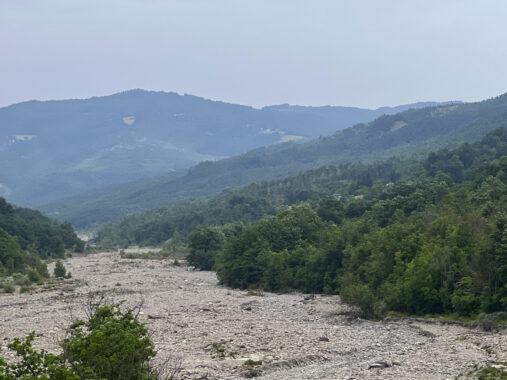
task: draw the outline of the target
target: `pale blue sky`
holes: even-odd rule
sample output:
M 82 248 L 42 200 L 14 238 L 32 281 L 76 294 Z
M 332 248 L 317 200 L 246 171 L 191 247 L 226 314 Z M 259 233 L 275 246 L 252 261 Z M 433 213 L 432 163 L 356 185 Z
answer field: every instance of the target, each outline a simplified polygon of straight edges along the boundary
M 81 98 L 138 88 L 189 93 L 213 99 L 257 106 L 282 103 L 313 105 L 331 104 L 373 107 L 427 100 L 476 100 L 495 96 L 507 91 L 507 0 L 476 0 L 383 0 L 358 1 L 318 0 L 0 0 L 0 106 L 31 99 Z

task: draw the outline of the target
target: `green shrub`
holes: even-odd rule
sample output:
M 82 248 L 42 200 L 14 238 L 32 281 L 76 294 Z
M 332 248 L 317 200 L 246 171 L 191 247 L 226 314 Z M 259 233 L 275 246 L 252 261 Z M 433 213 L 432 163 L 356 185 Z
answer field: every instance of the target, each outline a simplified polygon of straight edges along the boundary
M 40 261 L 36 266 L 37 273 L 42 277 L 45 278 L 49 278 L 50 276 L 47 267 L 46 263 Z
M 130 380 L 153 379 L 158 378 L 149 361 L 155 356 L 154 346 L 150 339 L 146 327 L 135 318 L 132 312 L 122 312 L 118 305 L 97 306 L 88 321 L 79 320 L 72 324 L 68 331 L 68 336 L 62 343 L 65 360 L 70 364 L 70 368 L 83 379 L 115 379 Z
M 187 239 L 190 250 L 187 259 L 189 265 L 192 265 L 203 270 L 209 270 L 213 269 L 215 262 L 215 255 L 222 247 L 225 241 L 225 237 L 222 231 L 215 227 L 200 227 L 190 234 Z
M 27 286 L 31 284 L 31 282 L 28 277 L 28 276 L 20 274 L 21 273 L 15 273 L 13 276 L 13 280 L 15 285 L 22 286 Z
M 385 313 L 385 304 L 376 297 L 368 285 L 360 284 L 355 284 L 353 285 L 347 285 L 341 290 L 340 295 L 343 301 L 359 307 L 361 317 L 371 319 L 379 319 L 383 317 Z
M 12 282 L 5 282 L 2 284 L 3 289 L 5 293 L 13 293 L 15 292 L 15 288 Z
M 36 333 L 32 332 L 23 340 L 15 338 L 13 342 L 7 347 L 14 351 L 20 360 L 12 364 L 7 364 L 4 359 L 0 356 L 0 379 L 5 380 L 14 380 L 18 379 L 35 380 L 80 380 L 80 378 L 65 367 L 61 356 L 48 353 L 44 350 L 36 351 L 32 348 L 32 342 Z
M 61 260 L 57 260 L 55 264 L 54 271 L 54 277 L 60 278 L 64 278 L 66 275 L 66 269 Z
M 32 286 L 28 285 L 24 285 L 20 287 L 20 293 L 25 293 L 29 292 L 33 289 Z
M 41 276 L 40 275 L 36 270 L 30 269 L 27 274 L 28 278 L 31 281 L 29 282 L 35 283 L 39 282 L 41 280 Z
M 497 368 L 490 366 L 481 369 L 476 375 L 479 380 L 507 380 L 507 371 L 503 368 Z
M 30 333 L 24 340 L 17 338 L 7 347 L 15 352 L 19 359 L 8 365 L 0 355 L 0 380 L 7 380 L 23 379 L 28 380 L 81 380 L 85 379 L 106 380 L 145 380 L 172 379 L 163 377 L 152 367 L 151 360 L 155 355 L 154 345 L 149 337 L 146 327 L 136 319 L 131 311 L 121 312 L 119 305 L 96 305 L 90 310 L 91 316 L 87 321 L 79 320 L 71 325 L 67 332 L 67 337 L 62 343 L 63 353 L 59 355 L 50 354 L 43 350 L 37 352 L 32 348 L 35 332 Z

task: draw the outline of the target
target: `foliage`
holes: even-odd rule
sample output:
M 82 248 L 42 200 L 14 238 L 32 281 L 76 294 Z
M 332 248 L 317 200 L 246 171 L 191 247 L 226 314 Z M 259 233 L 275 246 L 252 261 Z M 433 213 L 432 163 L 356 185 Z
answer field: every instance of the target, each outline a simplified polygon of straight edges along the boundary
M 10 282 L 4 282 L 1 284 L 4 292 L 7 293 L 13 293 L 15 292 L 15 288 L 13 284 Z
M 68 331 L 68 336 L 62 343 L 64 352 L 63 356 L 72 370 L 82 378 L 92 379 L 98 378 L 125 380 L 152 379 L 154 374 L 150 362 L 151 358 L 155 356 L 155 351 L 145 326 L 136 320 L 132 312 L 123 312 L 119 309 L 119 305 L 108 305 L 96 307 L 88 321 L 78 320 L 71 325 Z
M 78 380 L 81 378 L 65 367 L 64 361 L 61 355 L 48 354 L 45 350 L 37 351 L 32 348 L 32 343 L 34 339 L 35 333 L 31 332 L 24 340 L 17 338 L 7 347 L 15 352 L 19 360 L 12 364 L 7 364 L 0 356 L 0 380 L 13 380 L 17 379 L 30 380 Z
M 0 380 L 12 380 L 16 379 L 35 380 L 139 380 L 161 379 L 161 375 L 152 367 L 151 360 L 155 355 L 154 345 L 151 341 L 146 327 L 136 319 L 132 311 L 121 311 L 119 304 L 113 305 L 94 305 L 89 319 L 85 321 L 81 320 L 75 321 L 68 329 L 67 336 L 62 343 L 63 353 L 58 355 L 48 353 L 44 350 L 37 351 L 32 348 L 35 333 L 30 333 L 24 340 L 16 339 L 7 347 L 16 353 L 18 360 L 8 364 L 0 355 Z
M 65 278 L 66 274 L 67 274 L 66 269 L 64 265 L 61 261 L 62 260 L 57 260 L 55 264 L 54 271 L 54 276 L 58 278 Z
M 475 373 L 475 377 L 476 375 L 478 380 L 507 380 L 507 371 L 504 366 L 502 369 L 495 366 L 488 366 L 483 368 L 482 368 Z
M 62 257 L 66 249 L 82 252 L 85 243 L 77 237 L 70 223 L 55 224 L 48 218 L 44 216 L 38 211 L 13 206 L 0 197 L 0 229 L 17 238 L 19 245 L 22 250 L 28 250 L 30 246 L 32 251 L 36 251 L 41 258 L 54 257 Z
M 200 227 L 191 233 L 188 237 L 188 243 L 190 250 L 187 260 L 189 264 L 204 270 L 210 270 L 214 268 L 215 253 L 221 249 L 225 240 L 225 236 L 219 229 L 212 227 Z
M 365 198 L 324 197 L 318 204 L 316 213 L 308 204 L 292 206 L 274 216 L 268 216 L 253 224 L 247 226 L 237 235 L 229 237 L 215 256 L 215 267 L 221 284 L 240 288 L 258 287 L 271 291 L 297 289 L 306 292 L 340 293 L 344 300 L 358 306 L 366 318 L 381 318 L 387 310 L 411 314 L 456 313 L 462 316 L 477 316 L 480 312 L 491 313 L 507 308 L 507 254 L 507 220 L 505 212 L 507 208 L 507 158 L 505 154 L 506 128 L 494 132 L 478 143 L 461 147 L 453 152 L 443 151 L 430 156 L 422 164 L 433 162 L 417 180 L 374 185 L 369 191 L 363 188 Z M 460 160 L 464 169 L 459 177 L 453 176 L 453 166 L 444 162 Z
M 186 236 L 200 226 L 217 226 L 233 223 L 249 224 L 267 215 L 273 215 L 282 207 L 304 201 L 317 205 L 323 197 L 329 196 L 334 197 L 338 193 L 344 198 L 352 200 L 357 193 L 367 197 L 379 190 L 378 186 L 392 181 L 399 177 L 396 169 L 400 164 L 399 160 L 394 159 L 386 162 L 368 165 L 358 164 L 344 164 L 337 167 L 331 166 L 305 172 L 297 176 L 275 181 L 249 185 L 245 188 L 229 190 L 207 201 L 187 201 L 174 208 L 154 210 L 144 214 L 130 216 L 118 223 L 105 226 L 98 231 L 96 242 L 105 247 L 161 244 L 176 235 Z M 359 186 L 356 182 L 366 175 L 377 182 L 377 186 L 370 188 Z M 358 200 L 351 203 L 346 210 L 348 214 L 364 211 L 363 202 Z
M 17 285 L 27 286 L 31 283 L 39 283 L 50 277 L 44 259 L 51 257 L 63 257 L 65 249 L 77 251 L 82 251 L 84 244 L 76 235 L 72 227 L 68 222 L 58 225 L 53 223 L 37 211 L 15 207 L 6 202 L 4 198 L 0 198 L 0 276 L 13 276 Z
M 205 185 L 203 189 L 197 175 L 192 177 L 193 190 L 173 182 L 165 194 L 154 192 L 144 179 L 159 174 L 187 168 L 201 161 L 233 156 L 257 147 L 269 145 L 295 135 L 308 139 L 317 138 L 360 122 L 368 122 L 383 114 L 399 112 L 409 108 L 437 105 L 431 102 L 395 107 L 384 107 L 374 110 L 349 107 L 303 107 L 279 106 L 256 109 L 251 107 L 208 100 L 194 96 L 138 90 L 133 90 L 103 97 L 45 102 L 28 102 L 0 108 L 0 123 L 4 137 L 9 136 L 10 144 L 3 145 L 0 154 L 2 165 L 2 184 L 15 190 L 11 195 L 12 199 L 20 203 L 41 205 L 52 200 L 92 191 L 92 196 L 78 196 L 79 201 L 75 203 L 66 199 L 61 201 L 59 210 L 64 220 L 69 220 L 70 212 L 77 207 L 83 212 L 80 219 L 105 218 L 125 212 L 130 213 L 144 203 L 157 207 L 156 200 L 179 197 L 181 186 L 188 192 L 214 189 L 214 184 Z M 239 184 L 246 184 L 234 174 L 216 181 L 216 185 L 231 179 Z M 144 183 L 130 184 L 127 191 L 113 185 L 140 179 Z M 161 179 L 150 181 L 150 185 L 157 185 L 172 175 L 163 175 Z M 15 140 L 16 135 L 23 135 L 27 140 Z M 106 190 L 91 190 L 114 184 Z M 103 201 L 97 209 L 94 200 Z M 25 135 L 28 131 L 32 131 L 34 135 Z M 117 202 L 109 203 L 117 196 Z
M 331 165 L 336 166 L 344 163 L 357 161 L 370 162 L 392 156 L 405 157 L 416 154 L 421 155 L 446 147 L 453 148 L 464 142 L 475 141 L 494 129 L 506 124 L 507 95 L 476 103 L 444 105 L 419 109 L 410 109 L 394 115 L 384 115 L 367 124 L 360 124 L 341 130 L 334 124 L 333 134 L 319 134 L 321 138 L 303 143 L 274 144 L 268 147 L 255 149 L 241 155 L 217 161 L 205 161 L 187 170 L 120 186 L 114 186 L 58 201 L 43 208 L 45 212 L 58 212 L 59 216 L 81 228 L 87 228 L 122 218 L 128 215 L 156 208 L 174 207 L 182 201 L 194 197 L 210 197 L 228 188 L 235 188 L 253 183 L 273 181 L 288 176 L 296 176 L 303 171 Z M 298 120 L 305 112 L 298 108 L 298 112 L 274 112 L 280 119 L 290 114 Z M 297 134 L 304 136 L 323 125 L 323 119 Z M 460 164 L 455 158 L 446 164 L 448 170 L 453 169 L 460 176 Z M 368 187 L 375 180 L 364 175 L 357 184 Z M 467 162 L 466 150 L 456 153 L 466 171 Z M 277 134 L 257 134 L 256 138 L 278 138 Z M 230 132 L 225 139 L 221 138 L 216 146 L 223 146 L 225 141 L 232 141 Z M 208 141 L 217 137 L 201 134 Z M 243 129 L 233 127 L 233 134 Z M 305 197 L 304 192 L 298 195 L 295 191 L 296 196 Z M 218 225 L 224 222 L 205 223 Z M 441 169 L 437 162 L 436 172 Z M 156 219 L 156 215 L 151 213 L 151 218 Z M 175 136 L 171 134 L 173 144 Z M 288 129 L 286 124 L 282 129 Z

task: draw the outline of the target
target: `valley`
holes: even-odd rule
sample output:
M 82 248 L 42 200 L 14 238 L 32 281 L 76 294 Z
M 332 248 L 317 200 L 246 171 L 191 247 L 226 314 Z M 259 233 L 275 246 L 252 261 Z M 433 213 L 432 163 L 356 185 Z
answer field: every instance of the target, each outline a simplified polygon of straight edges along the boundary
M 228 380 L 250 378 L 269 380 L 507 380 L 507 52 L 505 48 L 507 2 L 441 1 L 410 2 L 344 1 L 94 1 L 0 1 L 1 90 L 0 95 L 0 380 Z
M 235 379 L 256 374 L 262 379 L 450 379 L 486 365 L 507 362 L 507 331 L 487 332 L 477 328 L 466 328 L 457 324 L 408 319 L 388 318 L 380 323 L 357 318 L 352 308 L 341 302 L 339 296 L 308 295 L 299 293 L 279 294 L 257 291 L 235 290 L 218 285 L 215 272 L 195 271 L 185 266 L 172 266 L 168 260 L 125 259 L 117 252 L 102 252 L 86 256 L 75 255 L 64 262 L 73 278 L 61 281 L 52 289 L 37 288 L 35 292 L 0 296 L 0 332 L 3 348 L 15 338 L 36 330 L 35 347 L 56 352 L 67 327 L 73 319 L 84 317 L 88 293 L 103 292 L 109 301 L 125 300 L 127 305 L 142 304 L 138 318 L 147 325 L 158 352 L 156 362 L 181 368 L 180 377 L 186 379 Z M 142 253 L 153 249 L 129 249 L 127 253 Z

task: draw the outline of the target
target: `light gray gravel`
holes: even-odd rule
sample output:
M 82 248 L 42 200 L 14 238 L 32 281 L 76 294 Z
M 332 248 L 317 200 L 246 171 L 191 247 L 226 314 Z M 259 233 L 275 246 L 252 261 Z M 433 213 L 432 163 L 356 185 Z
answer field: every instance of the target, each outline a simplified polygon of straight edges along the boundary
M 317 296 L 313 298 L 298 293 L 279 295 L 268 293 L 249 295 L 244 291 L 233 290 L 217 285 L 215 273 L 192 271 L 185 267 L 172 267 L 166 261 L 121 259 L 117 253 L 101 253 L 84 257 L 75 257 L 65 261 L 65 265 L 73 273 L 73 278 L 59 285 L 58 289 L 30 294 L 0 295 L 0 335 L 4 348 L 15 336 L 23 336 L 33 330 L 40 334 L 36 339 L 35 346 L 58 352 L 58 341 L 64 337 L 65 329 L 74 318 L 84 316 L 84 304 L 88 293 L 99 290 L 113 293 L 112 300 L 126 300 L 128 305 L 144 301 L 139 318 L 149 327 L 158 351 L 157 362 L 161 363 L 171 357 L 170 364 L 181 359 L 183 370 L 180 375 L 185 378 L 230 379 L 240 378 L 249 372 L 259 371 L 262 379 L 450 379 L 471 369 L 474 364 L 481 366 L 495 362 L 507 362 L 507 338 L 505 333 L 490 333 L 460 326 L 407 320 L 383 322 L 372 322 L 355 318 L 350 308 L 342 303 L 338 296 Z M 262 361 L 262 365 L 244 366 L 246 359 Z M 213 344 L 224 351 L 225 358 L 218 357 Z

